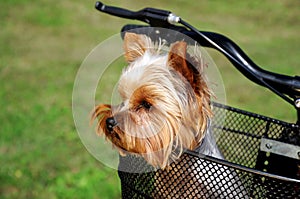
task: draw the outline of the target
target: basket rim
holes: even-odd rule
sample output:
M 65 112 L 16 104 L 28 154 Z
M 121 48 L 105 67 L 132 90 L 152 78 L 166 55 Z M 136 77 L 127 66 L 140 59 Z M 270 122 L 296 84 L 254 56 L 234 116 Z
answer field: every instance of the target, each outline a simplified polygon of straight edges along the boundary
M 201 159 L 207 160 L 211 162 L 213 162 L 217 164 L 220 164 L 227 167 L 243 171 L 249 173 L 259 175 L 263 177 L 265 177 L 289 182 L 300 183 L 300 179 L 298 179 L 287 177 L 269 173 L 267 172 L 257 170 L 253 168 L 248 167 L 228 161 L 224 159 L 220 159 L 207 155 L 202 154 L 191 150 L 186 150 L 185 153 Z
M 262 120 L 267 121 L 265 122 L 270 122 L 281 125 L 287 127 L 287 126 L 293 128 L 300 128 L 300 126 L 297 124 L 292 122 L 288 122 L 278 119 L 272 118 L 272 117 L 259 114 L 248 111 L 238 108 L 233 107 L 229 105 L 227 105 L 212 101 L 211 104 L 216 107 L 225 109 L 232 112 L 239 113 L 245 115 Z

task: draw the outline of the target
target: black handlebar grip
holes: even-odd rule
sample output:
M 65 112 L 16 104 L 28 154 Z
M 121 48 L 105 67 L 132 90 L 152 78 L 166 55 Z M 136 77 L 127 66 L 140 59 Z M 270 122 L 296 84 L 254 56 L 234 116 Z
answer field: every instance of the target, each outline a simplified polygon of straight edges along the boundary
M 111 6 L 107 6 L 105 5 L 101 2 L 97 1 L 95 5 L 95 8 L 100 11 L 106 13 L 123 18 L 131 19 L 135 19 L 137 18 L 136 13 L 126 9 Z
M 139 20 L 147 23 L 151 25 L 152 26 L 160 26 L 162 27 L 170 25 L 169 18 L 169 17 L 171 13 L 170 11 L 163 10 L 152 8 L 145 8 L 139 11 L 132 11 L 125 9 L 117 7 L 104 5 L 102 2 L 97 1 L 95 5 L 95 8 L 100 11 L 108 14 L 123 18 Z

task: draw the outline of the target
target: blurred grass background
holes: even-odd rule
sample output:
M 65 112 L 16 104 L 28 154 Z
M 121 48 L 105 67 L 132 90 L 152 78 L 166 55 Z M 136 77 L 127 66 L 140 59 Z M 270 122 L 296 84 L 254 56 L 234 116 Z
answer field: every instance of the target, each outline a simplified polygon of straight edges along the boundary
M 72 116 L 72 89 L 77 70 L 87 54 L 99 43 L 109 37 L 118 33 L 123 24 L 135 22 L 102 14 L 94 9 L 95 1 L 21 0 L 6 0 L 0 2 L 0 128 L 0 198 L 120 198 L 120 187 L 116 171 L 106 167 L 96 160 L 86 151 L 79 138 L 75 129 Z M 146 7 L 154 7 L 171 10 L 202 30 L 219 32 L 228 36 L 242 47 L 249 56 L 258 64 L 268 70 L 289 75 L 300 75 L 299 64 L 300 45 L 299 38 L 300 26 L 299 1 L 292 0 L 240 1 L 223 1 L 219 0 L 211 1 L 185 1 L 181 0 L 170 1 L 107 0 L 104 3 L 136 10 Z M 226 87 L 227 99 L 228 104 L 265 115 L 288 121 L 295 121 L 295 112 L 290 106 L 264 88 L 259 87 L 250 82 L 236 71 L 223 57 L 213 51 L 210 51 L 222 75 Z

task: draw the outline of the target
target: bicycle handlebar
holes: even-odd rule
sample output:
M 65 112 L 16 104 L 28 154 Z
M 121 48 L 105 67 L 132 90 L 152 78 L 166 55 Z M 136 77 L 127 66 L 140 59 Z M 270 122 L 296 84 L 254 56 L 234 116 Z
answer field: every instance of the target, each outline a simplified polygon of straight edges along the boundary
M 137 14 L 131 11 L 121 8 L 111 6 L 107 6 L 100 2 L 96 2 L 95 7 L 97 9 L 102 12 L 123 18 L 131 19 L 135 19 L 137 18 Z
M 147 23 L 151 25 L 152 26 L 164 26 L 168 24 L 176 23 L 179 18 L 175 16 L 169 11 L 153 8 L 145 8 L 139 11 L 132 11 L 125 9 L 112 6 L 108 6 L 98 1 L 95 5 L 95 8 L 100 11 L 105 13 L 123 18 L 139 20 Z
M 238 70 L 252 81 L 256 82 L 258 84 L 262 85 L 261 80 L 266 81 L 273 85 L 278 84 L 284 87 L 280 89 L 284 94 L 298 94 L 300 97 L 300 93 L 296 91 L 300 88 L 300 77 L 291 77 L 279 74 L 276 74 L 262 69 L 257 66 L 242 50 L 242 49 L 231 40 L 223 35 L 216 33 L 212 32 L 208 32 L 200 31 L 203 35 L 219 45 L 223 49 L 231 56 L 227 57 Z M 139 34 L 147 34 L 155 40 L 160 37 L 166 40 L 170 43 L 175 42 L 173 39 L 178 39 L 177 35 L 176 37 L 171 37 L 167 35 L 160 34 L 160 32 L 154 30 L 152 35 L 143 28 L 148 26 L 136 25 L 126 25 L 122 28 L 122 32 L 126 32 L 128 31 L 135 32 Z M 182 27 L 171 26 L 170 28 L 190 37 L 198 42 L 202 46 L 216 49 L 217 48 L 205 39 L 197 35 L 197 34 Z M 287 87 L 294 91 L 291 93 Z M 252 75 L 253 72 L 255 76 Z
M 147 23 L 154 28 L 157 27 L 161 27 L 175 30 L 188 36 L 197 41 L 201 46 L 213 48 L 217 50 L 227 57 L 232 64 L 245 76 L 252 81 L 269 89 L 289 103 L 293 105 L 296 109 L 298 114 L 298 121 L 300 124 L 300 77 L 298 76 L 293 77 L 285 75 L 279 74 L 264 70 L 257 65 L 242 51 L 240 47 L 231 40 L 223 35 L 217 33 L 200 31 L 196 29 L 171 12 L 153 8 L 145 8 L 136 12 L 112 6 L 107 6 L 100 2 L 96 2 L 96 9 L 105 13 L 123 18 L 139 20 Z M 148 26 L 134 25 L 128 25 L 123 27 L 122 31 L 134 31 L 141 34 L 149 34 L 149 32 L 142 32 L 143 29 L 136 29 L 139 28 Z M 159 35 L 156 33 L 155 37 L 158 36 L 165 39 L 171 43 L 172 37 L 166 38 L 166 35 Z M 175 23 L 179 23 L 185 26 L 176 26 Z M 189 28 L 190 30 L 186 29 L 185 27 Z

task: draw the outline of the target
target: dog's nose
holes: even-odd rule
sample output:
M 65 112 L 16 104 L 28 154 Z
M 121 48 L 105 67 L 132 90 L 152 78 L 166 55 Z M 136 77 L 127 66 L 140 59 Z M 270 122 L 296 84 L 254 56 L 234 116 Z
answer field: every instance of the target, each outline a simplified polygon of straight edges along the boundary
M 106 120 L 106 126 L 109 131 L 113 131 L 113 127 L 117 125 L 117 124 L 116 120 L 112 117 L 108 118 Z

